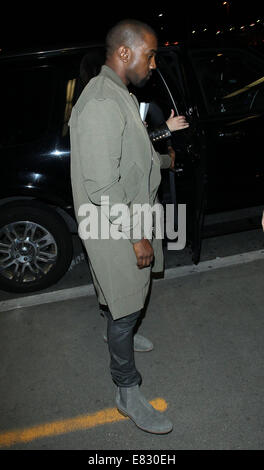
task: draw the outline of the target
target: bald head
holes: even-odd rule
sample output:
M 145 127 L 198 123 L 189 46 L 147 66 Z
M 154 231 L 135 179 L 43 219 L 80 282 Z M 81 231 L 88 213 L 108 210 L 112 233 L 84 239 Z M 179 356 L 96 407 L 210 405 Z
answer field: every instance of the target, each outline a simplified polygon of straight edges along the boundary
M 143 86 L 150 77 L 152 72 L 156 68 L 155 57 L 158 45 L 156 34 L 150 26 L 136 20 L 123 20 L 111 29 L 108 34 L 106 40 L 107 55 L 105 64 L 114 70 L 116 73 L 127 86 L 130 83 L 136 86 Z
M 123 45 L 128 47 L 133 48 L 141 44 L 147 32 L 148 33 L 156 38 L 156 34 L 154 30 L 148 25 L 144 23 L 137 20 L 133 20 L 127 19 L 128 20 L 123 20 L 116 24 L 108 33 L 106 39 L 106 48 L 107 58 L 111 57 L 118 48 Z

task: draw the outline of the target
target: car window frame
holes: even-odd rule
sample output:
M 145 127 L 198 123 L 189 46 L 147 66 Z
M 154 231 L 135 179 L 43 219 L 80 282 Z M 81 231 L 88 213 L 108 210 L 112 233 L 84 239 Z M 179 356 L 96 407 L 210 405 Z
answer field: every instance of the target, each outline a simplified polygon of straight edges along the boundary
M 188 52 L 189 59 L 193 69 L 197 83 L 199 87 L 199 90 L 203 99 L 203 104 L 208 118 L 213 119 L 219 119 L 225 117 L 230 117 L 233 115 L 243 116 L 247 116 L 253 114 L 248 110 L 244 110 L 239 111 L 237 110 L 232 113 L 211 112 L 205 92 L 199 73 L 197 73 L 197 65 L 194 56 L 199 54 L 203 55 L 201 54 L 218 53 L 222 52 L 224 53 L 228 53 L 246 56 L 251 60 L 263 67 L 263 77 L 264 75 L 264 58 L 260 57 L 259 55 L 255 55 L 252 51 L 246 50 L 239 47 L 215 46 L 216 47 L 200 48 L 190 48 Z
M 13 143 L 6 142 L 0 144 L 1 148 L 8 148 L 27 145 L 33 144 L 42 140 L 46 137 L 48 133 L 52 130 L 53 126 L 54 114 L 54 110 L 56 99 L 56 91 L 58 84 L 58 73 L 55 67 L 35 61 L 29 61 L 22 62 L 15 60 L 9 60 L 7 63 L 4 61 L 0 63 L 0 71 L 2 66 L 4 68 L 7 78 L 9 73 L 15 74 L 16 73 L 19 78 L 19 72 L 22 78 L 23 73 L 27 72 L 31 72 L 35 70 L 39 71 L 43 69 L 47 70 L 52 73 L 51 79 L 52 87 L 52 92 L 50 95 L 50 99 L 48 100 L 49 106 L 46 117 L 46 125 L 44 130 L 38 132 L 33 138 L 27 139 L 18 140 Z M 18 110 L 14 108 L 14 112 L 18 112 Z M 57 80 L 54 79 L 55 75 L 57 76 Z

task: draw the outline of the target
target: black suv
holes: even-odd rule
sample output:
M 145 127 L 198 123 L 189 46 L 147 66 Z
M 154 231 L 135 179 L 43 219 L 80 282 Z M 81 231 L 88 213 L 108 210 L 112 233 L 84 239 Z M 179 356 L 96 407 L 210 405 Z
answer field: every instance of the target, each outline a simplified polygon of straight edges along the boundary
M 60 279 L 67 270 L 72 258 L 72 233 L 76 231 L 70 180 L 70 146 L 68 122 L 72 107 L 89 79 L 98 73 L 104 61 L 104 47 L 88 45 L 61 49 L 13 54 L 0 54 L 2 132 L 0 139 L 1 170 L 0 175 L 0 289 L 16 292 L 30 292 L 48 287 Z M 264 168 L 263 148 L 264 110 L 264 61 L 262 56 L 250 50 L 218 46 L 187 48 L 183 45 L 166 45 L 160 48 L 157 58 L 158 68 L 145 88 L 140 90 L 133 90 L 139 101 L 154 102 L 162 113 L 151 125 L 157 126 L 170 115 L 171 109 L 186 116 L 191 126 L 186 130 L 173 133 L 170 142 L 176 153 L 176 171 L 162 170 L 163 175 L 160 190 L 160 199 L 162 203 L 174 202 L 176 210 L 179 203 L 187 204 L 187 242 L 192 247 L 194 263 L 199 261 L 203 220 L 204 213 L 262 204 L 264 200 L 263 188 Z M 157 149 L 163 151 L 168 142 L 162 141 L 157 144 Z

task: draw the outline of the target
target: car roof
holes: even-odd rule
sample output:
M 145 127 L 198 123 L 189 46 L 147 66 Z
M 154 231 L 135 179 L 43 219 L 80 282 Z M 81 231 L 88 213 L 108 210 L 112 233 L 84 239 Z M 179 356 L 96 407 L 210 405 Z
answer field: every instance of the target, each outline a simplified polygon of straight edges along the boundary
M 104 48 L 104 44 L 92 43 L 83 43 L 79 44 L 67 44 L 50 46 L 48 45 L 44 46 L 40 46 L 33 48 L 26 48 L 14 50 L 7 50 L 9 49 L 0 50 L 0 60 L 6 59 L 17 58 L 37 58 L 41 56 L 45 56 L 46 57 L 71 55 L 73 53 L 80 52 L 83 50 L 99 48 L 102 49 Z
M 34 48 L 23 48 L 15 50 L 0 49 L 0 61 L 7 59 L 20 59 L 46 57 L 44 58 L 52 57 L 65 56 L 74 54 L 91 49 L 99 49 L 104 50 L 106 44 L 102 43 L 88 41 L 90 42 L 78 44 L 67 43 L 52 45 L 37 46 Z M 263 57 L 263 53 L 251 47 L 246 47 L 239 41 L 231 41 L 221 40 L 219 37 L 219 40 L 201 41 L 176 41 L 172 40 L 160 42 L 158 47 L 162 49 L 166 48 L 180 51 L 191 49 L 193 50 L 198 49 L 212 49 L 217 47 L 228 48 L 239 48 L 248 49 Z

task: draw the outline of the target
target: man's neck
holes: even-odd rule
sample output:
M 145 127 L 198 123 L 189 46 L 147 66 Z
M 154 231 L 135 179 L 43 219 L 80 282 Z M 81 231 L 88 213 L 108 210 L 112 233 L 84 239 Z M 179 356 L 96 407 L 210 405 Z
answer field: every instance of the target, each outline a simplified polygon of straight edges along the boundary
M 128 79 L 127 79 L 123 68 L 118 64 L 114 61 L 110 59 L 107 59 L 105 63 L 105 65 L 112 69 L 119 77 L 126 86 L 130 85 L 129 84 L 129 83 Z

